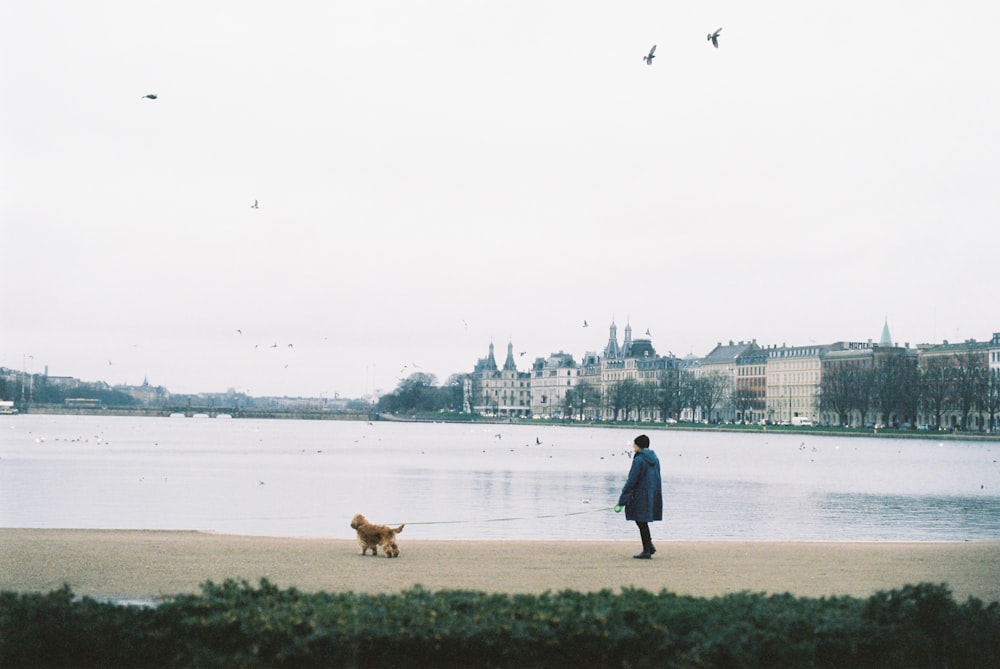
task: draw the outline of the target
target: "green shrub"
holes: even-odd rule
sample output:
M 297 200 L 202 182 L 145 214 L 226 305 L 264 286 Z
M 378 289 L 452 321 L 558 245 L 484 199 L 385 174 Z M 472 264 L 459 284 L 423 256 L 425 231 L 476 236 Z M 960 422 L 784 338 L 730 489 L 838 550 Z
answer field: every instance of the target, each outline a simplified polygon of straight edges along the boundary
M 199 595 L 178 595 L 153 608 L 123 606 L 74 597 L 68 587 L 46 594 L 0 593 L 0 667 L 415 667 L 725 667 L 729 668 L 920 667 L 978 668 L 1000 666 L 1000 605 L 973 599 L 957 604 L 946 586 L 923 584 L 879 593 L 867 599 L 843 597 L 817 599 L 745 593 L 706 599 L 632 589 L 586 593 L 568 591 L 538 595 L 509 595 L 462 591 L 429 591 L 419 587 L 396 594 L 303 593 L 295 589 L 282 590 L 263 579 L 257 588 L 243 582 L 206 583 Z

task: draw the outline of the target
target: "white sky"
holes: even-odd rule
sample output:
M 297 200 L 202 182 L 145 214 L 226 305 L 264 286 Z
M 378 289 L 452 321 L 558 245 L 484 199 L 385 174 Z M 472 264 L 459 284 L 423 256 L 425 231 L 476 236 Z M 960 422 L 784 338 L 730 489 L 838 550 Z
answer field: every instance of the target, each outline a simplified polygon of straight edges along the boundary
M 376 388 L 390 392 L 415 366 L 444 382 L 451 373 L 469 372 L 493 340 L 501 363 L 511 340 L 523 372 L 539 356 L 602 350 L 612 319 L 641 338 L 648 327 L 658 353 L 706 355 L 718 341 L 755 339 L 763 345 L 878 339 L 885 317 L 899 344 L 986 337 L 1000 330 L 997 282 L 1000 194 L 1000 4 L 984 1 L 570 2 L 383 1 L 379 2 L 13 1 L 0 4 L 0 366 L 117 383 L 164 385 L 173 392 L 240 390 L 254 394 L 357 396 Z M 652 67 L 641 60 L 653 43 L 659 46 Z M 704 37 L 722 25 L 719 50 Z

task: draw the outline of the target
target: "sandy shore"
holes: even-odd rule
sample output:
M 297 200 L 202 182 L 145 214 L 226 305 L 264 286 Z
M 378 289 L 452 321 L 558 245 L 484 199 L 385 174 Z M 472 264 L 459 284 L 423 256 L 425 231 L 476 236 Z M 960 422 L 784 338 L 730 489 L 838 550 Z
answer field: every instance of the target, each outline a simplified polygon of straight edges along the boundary
M 935 543 L 691 542 L 659 542 L 657 556 L 647 562 L 630 558 L 638 547 L 633 542 L 449 541 L 407 540 L 401 535 L 399 558 L 360 556 L 354 540 L 231 536 L 196 532 L 0 529 L 0 590 L 44 593 L 68 584 L 76 594 L 121 599 L 196 592 L 206 580 L 245 579 L 255 584 L 263 576 L 279 587 L 313 591 L 397 592 L 418 584 L 430 589 L 469 589 L 489 592 L 536 593 L 565 590 L 591 591 L 632 587 L 706 597 L 744 591 L 816 596 L 847 595 L 864 597 L 878 591 L 921 582 L 947 583 L 959 602 L 971 596 L 987 601 L 1000 601 L 1000 542 Z

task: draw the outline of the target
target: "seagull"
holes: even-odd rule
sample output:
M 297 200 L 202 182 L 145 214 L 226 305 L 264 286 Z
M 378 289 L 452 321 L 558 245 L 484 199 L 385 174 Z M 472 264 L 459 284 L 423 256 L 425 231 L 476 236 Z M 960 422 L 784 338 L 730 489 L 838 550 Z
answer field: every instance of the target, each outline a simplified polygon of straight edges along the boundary
M 643 59 L 647 65 L 651 65 L 655 56 L 656 45 L 654 44 L 647 55 L 643 57 Z
M 258 202 L 259 201 L 255 199 L 253 205 L 251 205 L 251 208 L 258 209 L 259 209 Z
M 645 334 L 647 336 L 651 336 L 651 333 L 649 329 L 647 327 Z
M 714 47 L 718 49 L 718 40 L 719 34 L 722 29 L 721 27 L 713 33 L 707 34 L 707 40 L 711 41 Z
M 140 99 L 145 99 L 156 100 L 159 96 L 155 94 L 148 94 L 141 97 L 143 98 Z
M 584 328 L 588 327 L 588 324 L 586 320 L 583 321 L 583 326 Z

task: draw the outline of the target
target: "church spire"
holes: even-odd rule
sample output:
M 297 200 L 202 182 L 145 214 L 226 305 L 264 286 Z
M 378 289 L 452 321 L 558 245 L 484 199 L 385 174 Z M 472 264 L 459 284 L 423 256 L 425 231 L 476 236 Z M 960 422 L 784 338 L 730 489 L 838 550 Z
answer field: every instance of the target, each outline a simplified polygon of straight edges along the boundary
M 886 317 L 883 328 L 880 341 L 880 346 L 892 346 L 893 344 L 889 329 L 888 322 Z
M 610 327 L 610 332 L 609 341 L 605 349 L 604 354 L 605 359 L 610 360 L 616 360 L 621 358 L 622 356 L 617 340 L 617 327 L 613 320 Z
M 513 355 L 513 347 L 512 342 L 509 342 L 507 349 L 507 356 L 503 367 L 504 371 L 516 371 L 516 366 Z

